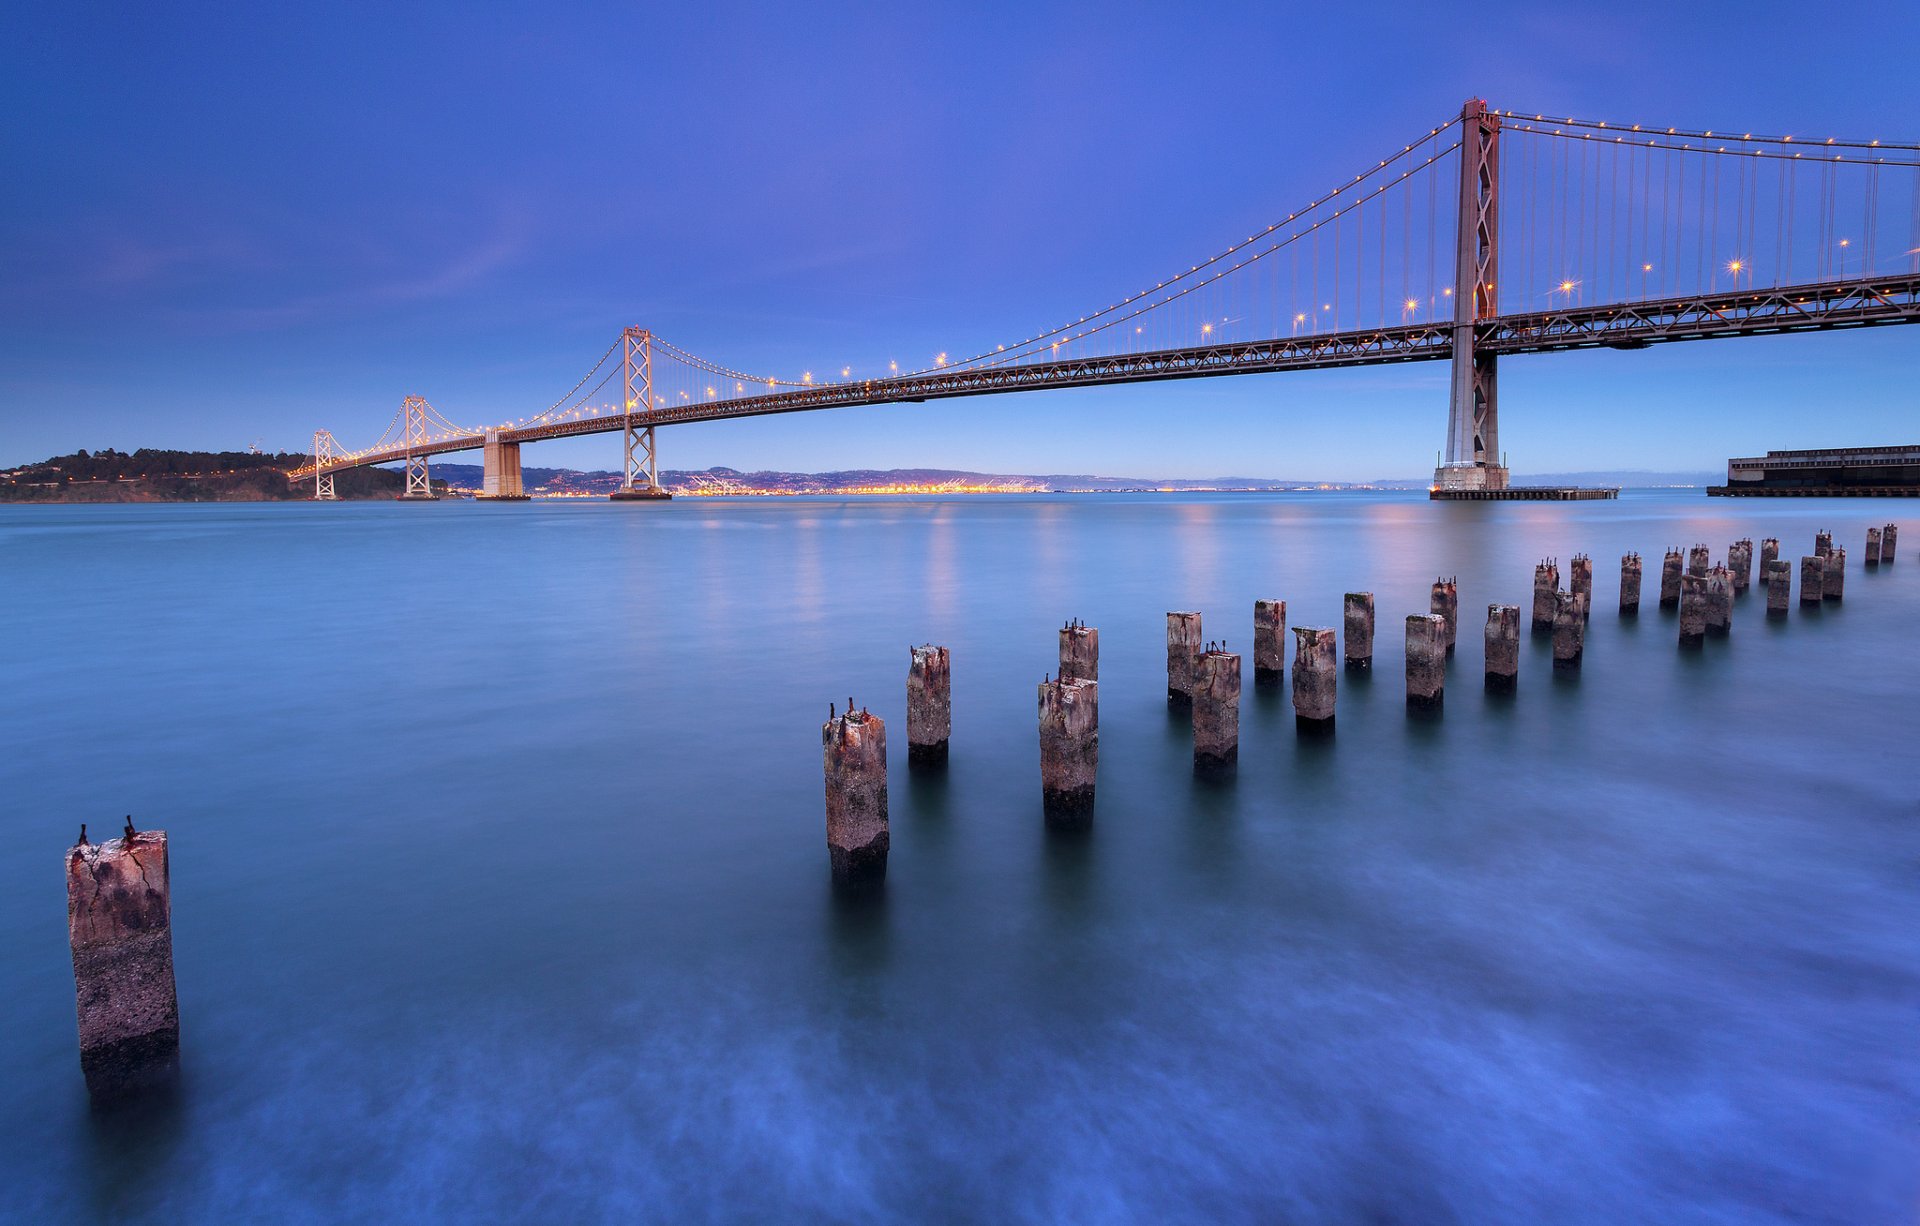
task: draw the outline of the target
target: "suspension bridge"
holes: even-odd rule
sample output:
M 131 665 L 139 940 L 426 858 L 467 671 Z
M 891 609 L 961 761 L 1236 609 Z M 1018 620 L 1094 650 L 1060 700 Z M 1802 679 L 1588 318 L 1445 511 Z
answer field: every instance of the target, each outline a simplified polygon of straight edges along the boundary
M 622 433 L 625 477 L 614 498 L 659 499 L 656 429 L 693 422 L 1058 388 L 1436 360 L 1453 364 L 1447 427 L 1435 492 L 1497 494 L 1509 487 L 1498 417 L 1498 364 L 1506 356 L 1920 322 L 1920 144 L 1678 128 L 1495 110 L 1474 99 L 1451 118 L 1256 234 L 1083 317 L 958 358 L 942 352 L 914 367 L 756 375 L 698 356 L 641 327 L 626 327 L 583 378 L 544 410 L 499 425 L 458 426 L 421 397 L 407 396 L 373 444 L 347 451 L 327 429 L 315 432 L 313 462 L 288 474 L 331 499 L 335 472 L 364 465 L 406 464 L 405 498 L 431 498 L 430 456 L 476 449 L 484 451 L 484 498 L 522 498 L 520 446 L 575 434 Z

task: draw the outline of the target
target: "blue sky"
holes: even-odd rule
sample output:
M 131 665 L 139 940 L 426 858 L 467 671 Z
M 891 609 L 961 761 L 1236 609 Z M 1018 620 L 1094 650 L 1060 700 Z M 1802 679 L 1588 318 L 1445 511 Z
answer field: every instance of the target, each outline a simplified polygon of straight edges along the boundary
M 1912 140 L 1920 136 L 1910 85 L 1920 6 L 1888 3 L 1838 10 L 1800 4 L 920 6 L 103 5 L 21 1 L 0 17 L 6 191 L 0 194 L 0 464 L 104 445 L 303 448 L 319 424 L 351 446 L 376 436 L 403 395 L 421 393 L 455 421 L 505 420 L 544 408 L 631 322 L 733 366 L 782 372 L 975 349 L 1083 314 L 1260 228 L 1458 111 L 1462 99 L 1634 121 Z M 675 428 L 661 435 L 666 466 L 796 469 L 902 465 L 1159 475 L 1418 476 L 1430 469 L 1446 425 L 1445 370 L 1433 365 L 1031 394 Z M 1502 368 L 1502 438 L 1517 471 L 1608 467 L 1707 468 L 1766 447 L 1917 441 L 1919 328 L 1513 360 Z M 530 447 L 528 464 L 616 467 L 615 436 Z

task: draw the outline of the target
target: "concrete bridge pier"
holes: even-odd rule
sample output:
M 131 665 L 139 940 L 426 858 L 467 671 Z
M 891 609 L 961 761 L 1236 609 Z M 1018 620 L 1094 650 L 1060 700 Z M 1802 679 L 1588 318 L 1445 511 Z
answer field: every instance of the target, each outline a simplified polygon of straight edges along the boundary
M 89 842 L 83 825 L 79 841 L 65 855 L 71 954 L 74 969 L 81 1064 L 91 1098 L 104 1104 L 170 1078 L 177 1068 L 179 1025 L 171 943 L 168 844 L 165 831 L 135 832 L 129 818 L 124 836 L 96 844 Z
M 1445 655 L 1453 655 L 1457 640 L 1458 608 L 1457 579 L 1453 577 L 1435 579 L 1431 589 L 1430 612 L 1441 617 L 1444 623 L 1444 633 Z
M 1200 656 L 1195 689 L 1192 728 L 1195 772 L 1204 774 L 1222 772 L 1237 763 L 1240 694 L 1242 686 L 1241 657 L 1216 644 Z
M 1334 724 L 1337 677 L 1335 632 L 1329 628 L 1295 627 L 1296 651 L 1293 665 L 1292 698 L 1296 716 L 1296 730 L 1304 736 L 1332 732 Z
M 529 499 L 522 486 L 521 447 L 519 443 L 502 441 L 499 429 L 493 429 L 486 432 L 483 454 L 483 486 L 476 498 L 487 501 L 524 501 Z
M 1619 605 L 1620 615 L 1637 615 L 1639 606 L 1642 581 L 1642 562 L 1638 553 L 1630 553 L 1622 556 Z
M 1099 631 L 1075 620 L 1063 626 L 1059 633 L 1059 675 L 1062 680 L 1098 681 Z
M 847 712 L 831 715 L 823 730 L 823 759 L 825 783 L 827 837 L 833 882 L 839 887 L 853 888 L 877 885 L 884 881 L 890 841 L 884 720 L 863 710 L 854 711 L 850 699 Z
M 1824 580 L 1825 558 L 1816 554 L 1801 557 L 1801 591 L 1799 602 L 1802 606 L 1812 605 L 1818 606 L 1824 598 Z
M 1516 689 L 1520 632 L 1520 610 L 1518 606 L 1493 604 L 1488 607 L 1485 635 L 1485 691 L 1492 693 L 1511 693 Z
M 1661 608 L 1673 608 L 1680 604 L 1682 590 L 1681 578 L 1683 573 L 1682 555 L 1678 548 L 1670 548 L 1666 553 L 1663 560 L 1659 604 Z
M 1170 707 L 1190 708 L 1202 642 L 1201 614 L 1197 612 L 1168 612 L 1167 617 L 1167 696 Z
M 1091 822 L 1094 807 L 1098 754 L 1098 688 L 1094 680 L 1043 680 L 1038 689 L 1038 721 L 1045 824 L 1054 828 L 1083 828 Z
M 1767 595 L 1767 609 L 1769 617 L 1783 616 L 1788 612 L 1791 601 L 1791 563 L 1774 558 L 1766 563 L 1763 572 Z
M 1375 621 L 1374 596 L 1369 592 L 1347 592 L 1344 599 L 1344 650 L 1345 670 L 1351 673 L 1365 673 L 1371 670 Z
M 1406 699 L 1409 707 L 1418 710 L 1436 710 L 1443 704 L 1447 653 L 1447 624 L 1442 614 L 1409 614 L 1405 620 Z
M 1844 547 L 1835 546 L 1825 560 L 1822 579 L 1822 597 L 1824 601 L 1839 602 L 1843 600 L 1846 563 L 1846 552 Z
M 1254 670 L 1256 686 L 1279 684 L 1283 680 L 1284 672 L 1286 621 L 1286 602 L 1282 600 L 1256 600 L 1254 608 Z
M 910 648 L 911 661 L 907 687 L 909 767 L 916 769 L 943 769 L 948 762 L 951 721 L 950 656 L 947 647 L 926 645 Z

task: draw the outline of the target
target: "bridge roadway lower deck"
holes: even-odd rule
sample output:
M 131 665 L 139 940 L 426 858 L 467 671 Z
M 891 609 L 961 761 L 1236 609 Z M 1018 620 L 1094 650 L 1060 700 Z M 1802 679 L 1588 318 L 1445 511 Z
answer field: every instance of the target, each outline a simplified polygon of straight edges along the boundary
M 786 413 L 1047 389 L 1449 359 L 1453 349 L 1451 323 L 1423 324 L 1032 363 L 979 366 L 891 379 L 838 383 L 634 413 L 630 419 L 634 429 Z M 1920 322 L 1920 274 L 1897 275 L 1507 315 L 1476 325 L 1475 351 L 1511 355 L 1603 347 L 1634 349 L 1666 342 L 1780 334 Z M 502 442 L 515 443 L 624 430 L 630 418 L 615 414 L 500 431 Z M 401 446 L 359 455 L 328 466 L 329 471 L 481 448 L 483 434 L 440 439 L 411 451 Z M 289 474 L 296 479 L 313 475 L 312 467 Z

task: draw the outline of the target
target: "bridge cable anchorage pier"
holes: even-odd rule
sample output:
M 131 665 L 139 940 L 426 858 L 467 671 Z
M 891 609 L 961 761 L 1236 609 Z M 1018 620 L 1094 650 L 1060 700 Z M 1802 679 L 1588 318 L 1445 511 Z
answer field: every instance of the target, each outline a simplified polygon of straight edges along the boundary
M 656 402 L 653 375 L 653 337 L 649 330 L 631 326 L 624 330 L 622 337 L 624 472 L 622 485 L 608 497 L 613 501 L 663 501 L 673 497 L 659 482 L 654 424 L 646 418 L 636 421 L 636 414 L 650 414 Z
M 1256 687 L 1281 684 L 1284 676 L 1286 641 L 1286 602 L 1282 600 L 1257 600 L 1254 606 L 1254 671 Z
M 491 502 L 515 502 L 528 501 L 529 497 L 524 490 L 521 463 L 521 443 L 506 440 L 499 428 L 489 428 L 485 433 L 485 442 L 483 450 L 483 479 L 482 488 L 475 500 Z
M 885 728 L 884 721 L 863 709 L 855 711 L 850 698 L 846 712 L 836 714 L 830 709 L 830 720 L 822 726 L 827 838 L 832 878 L 836 887 L 852 890 L 874 888 L 884 883 L 890 842 Z
M 75 977 L 81 1065 L 91 1098 L 105 1105 L 171 1079 L 177 1068 L 179 1023 L 172 950 L 168 843 L 166 831 L 135 831 L 129 817 L 124 836 L 91 844 L 82 825 L 79 841 L 66 852 L 66 869 L 71 952 Z
M 1042 680 L 1038 688 L 1038 727 L 1044 823 L 1051 829 L 1084 830 L 1092 823 L 1098 760 L 1098 683 L 1090 679 L 1063 678 Z
M 922 771 L 944 769 L 948 762 L 951 725 L 951 674 L 949 650 L 944 646 L 924 645 L 910 648 L 911 659 L 907 687 L 909 768 Z
M 1098 681 L 1099 631 L 1075 619 L 1065 624 L 1059 632 L 1059 676 L 1064 680 Z
M 1497 694 L 1511 694 L 1516 689 L 1520 638 L 1520 608 L 1516 605 L 1489 604 L 1485 631 L 1485 692 Z

